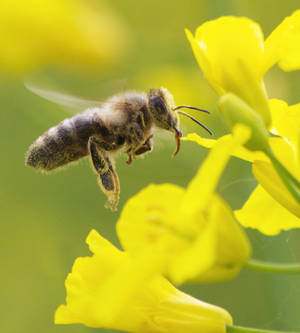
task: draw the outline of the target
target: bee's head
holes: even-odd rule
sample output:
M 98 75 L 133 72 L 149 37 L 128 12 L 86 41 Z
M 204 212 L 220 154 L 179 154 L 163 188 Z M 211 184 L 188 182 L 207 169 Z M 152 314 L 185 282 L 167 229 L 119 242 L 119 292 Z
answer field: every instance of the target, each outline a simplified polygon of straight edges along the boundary
M 186 105 L 175 106 L 174 98 L 170 92 L 165 88 L 162 87 L 158 89 L 150 89 L 148 96 L 148 100 L 150 112 L 153 118 L 153 120 L 156 126 L 170 131 L 174 133 L 176 142 L 177 148 L 173 156 L 176 156 L 179 151 L 180 147 L 180 139 L 182 135 L 181 131 L 179 129 L 179 120 L 178 113 L 179 113 L 188 117 L 194 121 L 206 130 L 212 135 L 212 133 L 206 126 L 201 123 L 196 119 L 190 115 L 182 111 L 177 111 L 182 108 L 187 108 L 209 113 L 209 111 L 195 107 Z
M 181 131 L 179 129 L 179 119 L 178 114 L 173 111 L 175 108 L 175 104 L 174 99 L 171 93 L 165 88 L 162 87 L 158 89 L 150 89 L 148 96 L 148 100 L 150 112 L 153 118 L 155 125 L 160 128 L 170 131 L 174 133 L 177 146 L 176 153 L 175 151 L 174 156 L 177 154 L 180 148 L 180 139 L 182 135 Z

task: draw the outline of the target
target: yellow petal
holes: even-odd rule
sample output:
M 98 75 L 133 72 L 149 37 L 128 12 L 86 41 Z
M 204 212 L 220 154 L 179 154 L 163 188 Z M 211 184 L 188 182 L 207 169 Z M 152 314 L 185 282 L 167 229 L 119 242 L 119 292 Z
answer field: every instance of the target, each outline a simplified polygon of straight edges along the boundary
M 272 197 L 261 185 L 258 185 L 242 208 L 234 212 L 238 220 L 243 226 L 257 229 L 261 232 L 268 235 L 275 235 L 282 231 L 300 227 L 300 222 L 299 218 L 293 214 Z
M 270 35 L 266 40 L 265 45 L 265 62 L 264 66 L 266 70 L 278 62 L 279 67 L 286 71 L 290 71 L 300 69 L 300 10 L 296 10 L 291 16 L 286 17 Z
M 237 275 L 241 268 L 248 260 L 251 252 L 249 243 L 245 234 L 236 222 L 229 206 L 217 195 L 214 196 L 205 212 L 206 218 L 206 225 L 204 225 L 195 242 L 188 248 L 177 256 L 174 261 L 170 264 L 169 274 L 172 281 L 179 284 L 185 281 L 202 282 L 211 282 L 224 280 L 232 278 Z
M 230 157 L 235 148 L 247 141 L 250 135 L 249 129 L 242 125 L 237 125 L 234 129 L 234 135 L 228 139 L 217 141 L 214 147 L 206 158 L 198 172 L 191 182 L 189 184 L 180 207 L 181 211 L 188 215 L 186 216 L 192 216 L 206 207 L 214 192 L 217 184 Z
M 128 201 L 124 207 L 116 227 L 119 238 L 122 245 L 130 254 L 134 258 L 135 262 L 144 260 L 146 265 L 156 268 L 158 273 L 168 274 L 170 264 L 185 251 L 192 247 L 191 252 L 195 251 L 194 246 L 194 242 L 203 232 L 203 219 L 199 213 L 197 218 L 191 219 L 187 218 L 187 214 L 180 214 L 179 208 L 185 191 L 177 186 L 169 184 L 163 184 L 161 185 L 151 185 L 144 189 Z M 210 257 L 208 252 L 206 256 L 191 263 L 193 267 L 203 265 L 202 261 Z M 150 252 L 154 258 L 144 256 L 145 252 Z M 197 257 L 201 253 L 203 252 L 197 251 Z
M 237 274 L 241 268 L 249 259 L 251 252 L 250 244 L 245 233 L 244 232 L 237 223 L 229 206 L 224 200 L 217 195 L 215 195 L 209 208 L 208 221 L 215 221 L 216 225 L 217 246 L 216 253 L 216 261 L 210 271 L 202 276 L 199 276 L 200 280 L 208 280 L 208 278 L 216 280 L 231 278 Z
M 236 212 L 237 219 L 245 226 L 256 228 L 262 232 L 268 234 L 275 234 L 282 230 L 286 230 L 300 226 L 299 222 L 300 212 L 300 207 L 280 179 L 272 164 L 268 161 L 257 160 L 252 163 L 252 172 L 260 184 L 258 188 L 254 191 L 242 209 Z M 297 178 L 299 177 L 299 165 L 298 165 L 295 152 L 290 144 L 281 138 L 275 137 L 269 139 L 272 150 L 283 165 Z
M 161 310 L 161 314 L 155 314 L 153 320 L 162 330 L 159 332 L 166 333 L 170 332 L 175 333 L 189 332 L 194 333 L 200 332 L 215 333 L 226 333 L 226 324 L 232 324 L 232 319 L 229 313 L 225 310 L 219 307 L 214 306 L 195 299 L 187 295 L 180 292 L 177 297 L 174 297 L 173 300 L 161 302 L 160 306 Z M 146 331 L 150 333 L 157 331 Z M 169 316 L 165 316 L 168 312 Z
M 264 49 L 263 40 L 263 35 L 258 24 L 247 18 L 241 18 L 229 16 L 227 17 L 222 17 L 212 21 L 206 22 L 196 29 L 195 39 L 201 49 L 203 55 L 211 65 L 211 69 L 213 72 L 209 74 L 218 82 L 220 86 L 224 86 L 226 79 L 223 75 L 224 75 L 223 69 L 227 67 L 229 71 L 233 70 L 237 71 L 237 60 L 242 59 L 247 67 L 253 68 L 256 72 L 256 76 L 262 78 L 261 67 L 261 63 Z
M 196 31 L 195 37 L 188 31 L 187 36 L 192 46 L 193 51 L 198 62 L 206 78 L 219 95 L 226 93 L 233 93 L 242 99 L 261 115 L 267 127 L 269 126 L 270 118 L 265 90 L 262 80 L 264 72 L 262 67 L 264 50 L 263 35 L 258 24 L 247 18 L 230 17 L 222 17 L 212 21 L 207 22 L 200 26 Z
M 255 177 L 258 181 L 263 187 L 275 200 L 292 213 L 300 218 L 300 206 L 292 196 L 285 186 L 282 182 L 277 173 L 274 169 L 272 165 L 268 163 L 260 161 L 255 161 L 252 166 L 252 171 Z
M 232 324 L 232 319 L 229 313 L 225 310 L 219 307 L 203 302 L 183 293 L 172 286 L 165 279 L 159 278 L 150 283 L 150 288 L 144 291 L 145 294 L 151 295 L 158 301 L 157 307 L 151 310 L 151 320 L 143 328 L 142 326 L 139 332 L 152 333 L 167 333 L 172 332 L 176 333 L 189 332 L 198 333 L 196 332 L 221 333 L 226 333 L 226 324 Z M 160 290 L 158 294 L 158 286 Z
M 74 263 L 71 274 L 69 274 L 65 282 L 67 294 L 66 300 L 66 304 L 59 307 L 55 315 L 55 323 L 65 324 L 72 323 L 82 323 L 90 327 L 104 327 L 111 324 L 107 315 L 107 309 L 105 305 L 112 296 L 107 294 L 105 288 L 101 292 L 101 285 L 106 286 L 115 274 L 117 270 L 127 259 L 125 254 L 116 248 L 93 229 L 87 238 L 87 242 L 96 254 L 92 257 L 77 258 Z M 101 294 L 102 303 L 96 303 L 96 298 Z M 89 295 L 94 295 L 94 299 Z
M 300 179 L 300 169 L 298 164 L 296 152 L 292 144 L 291 144 L 286 140 L 282 138 L 278 137 L 272 137 L 274 138 L 270 138 L 269 142 L 273 152 L 276 156 L 276 157 L 286 168 L 295 178 Z
M 297 145 L 300 126 L 300 103 L 292 106 L 288 106 L 287 102 L 277 99 L 273 99 L 269 101 L 272 118 L 272 130 L 271 128 L 272 133 L 282 136 L 288 139 L 291 144 L 296 151 Z
M 212 87 L 219 95 L 223 95 L 225 92 L 224 88 L 219 83 L 211 74 L 213 70 L 212 65 L 203 52 L 200 44 L 194 37 L 191 32 L 187 29 L 185 29 L 186 35 L 191 45 L 194 54 L 203 73 L 205 77 Z
M 254 152 L 247 149 L 243 146 L 239 145 L 234 148 L 234 149 L 231 155 L 232 156 L 251 162 L 255 160 L 258 160 L 269 161 L 264 153 L 258 151 Z M 216 142 L 221 141 L 227 141 L 232 139 L 232 135 L 230 134 L 225 135 L 220 138 L 216 140 L 203 138 L 198 135 L 194 133 L 190 134 L 189 134 L 184 138 L 182 138 L 182 140 L 187 141 L 192 141 L 197 143 L 202 146 L 207 148 L 211 148 L 215 146 Z
M 122 210 L 120 218 L 117 223 L 116 227 L 118 236 L 124 249 L 132 253 L 139 253 L 141 248 L 149 246 L 150 243 L 151 247 L 160 242 L 161 238 L 169 234 L 172 227 L 168 225 L 168 220 L 172 220 L 172 217 L 177 214 L 180 203 L 184 194 L 184 189 L 172 184 L 164 184 L 160 185 L 150 185 L 128 200 Z M 185 226 L 183 224 L 178 228 L 183 230 L 183 235 L 185 234 L 184 230 Z M 176 234 L 172 235 L 176 238 Z
M 216 220 L 203 226 L 201 232 L 198 231 L 197 238 L 186 247 L 169 261 L 169 266 L 166 274 L 172 282 L 179 285 L 187 281 L 208 282 L 204 276 L 202 280 L 202 277 L 208 271 L 209 271 L 216 261 L 217 251 L 216 251 L 218 239 L 216 233 Z M 218 280 L 218 277 L 222 280 L 224 276 L 215 276 L 215 280 Z
M 214 147 L 217 141 L 218 140 L 213 139 L 210 139 L 204 138 L 195 133 L 189 133 L 187 136 L 182 138 L 181 140 L 184 141 L 190 141 L 195 142 L 202 146 L 207 148 L 211 148 Z M 222 137 L 221 138 L 227 137 L 232 135 L 226 135 Z M 219 140 L 221 139 L 217 139 Z
M 93 253 L 98 253 L 109 252 L 112 254 L 110 255 L 118 256 L 120 255 L 120 251 L 116 248 L 107 240 L 99 234 L 96 230 L 92 229 L 89 234 L 86 240 L 86 242 L 89 246 L 89 250 Z
M 299 169 L 300 167 L 300 132 L 299 130 L 298 138 L 297 138 L 296 153 L 296 158 L 298 163 Z
M 76 314 L 69 310 L 69 309 L 70 308 L 65 305 L 60 305 L 57 309 L 55 313 L 55 323 L 58 324 L 69 324 L 78 322 L 78 318 Z

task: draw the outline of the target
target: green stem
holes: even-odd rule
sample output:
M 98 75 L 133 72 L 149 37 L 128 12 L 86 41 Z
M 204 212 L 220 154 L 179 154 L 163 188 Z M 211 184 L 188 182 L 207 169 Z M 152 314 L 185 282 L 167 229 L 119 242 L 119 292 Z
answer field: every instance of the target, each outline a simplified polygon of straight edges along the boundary
M 250 259 L 245 265 L 246 268 L 258 271 L 265 272 L 275 273 L 284 274 L 300 274 L 300 263 L 278 263 L 259 261 L 261 260 Z
M 295 332 L 280 331 L 268 330 L 260 329 L 244 327 L 240 326 L 230 325 L 226 325 L 226 333 L 297 333 Z
M 265 152 L 270 159 L 272 163 L 278 174 L 288 190 L 297 202 L 300 204 L 300 182 L 292 175 L 290 173 L 281 163 L 275 156 L 271 149 L 267 149 Z

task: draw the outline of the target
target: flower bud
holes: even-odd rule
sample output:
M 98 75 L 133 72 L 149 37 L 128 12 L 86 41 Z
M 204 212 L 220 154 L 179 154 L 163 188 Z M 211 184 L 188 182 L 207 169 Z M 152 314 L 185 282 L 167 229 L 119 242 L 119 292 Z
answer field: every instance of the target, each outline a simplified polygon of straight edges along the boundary
M 251 137 L 244 145 L 247 149 L 254 151 L 260 150 L 261 151 L 267 151 L 269 148 L 268 137 L 269 139 L 269 134 L 267 130 L 261 117 L 247 104 L 237 96 L 229 93 L 221 97 L 219 101 L 219 106 L 222 113 L 224 117 L 231 127 L 232 128 L 237 124 L 243 124 L 251 129 Z

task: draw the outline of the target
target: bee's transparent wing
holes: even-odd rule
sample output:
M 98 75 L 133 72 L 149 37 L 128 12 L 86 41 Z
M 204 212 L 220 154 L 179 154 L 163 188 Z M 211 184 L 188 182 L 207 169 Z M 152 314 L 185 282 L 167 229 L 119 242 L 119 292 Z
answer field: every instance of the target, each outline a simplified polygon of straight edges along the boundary
M 25 87 L 32 92 L 37 95 L 49 101 L 64 107 L 70 108 L 76 111 L 82 111 L 88 108 L 100 107 L 99 108 L 103 107 L 103 102 L 96 100 L 91 100 L 67 94 L 38 87 L 27 82 L 25 82 Z

